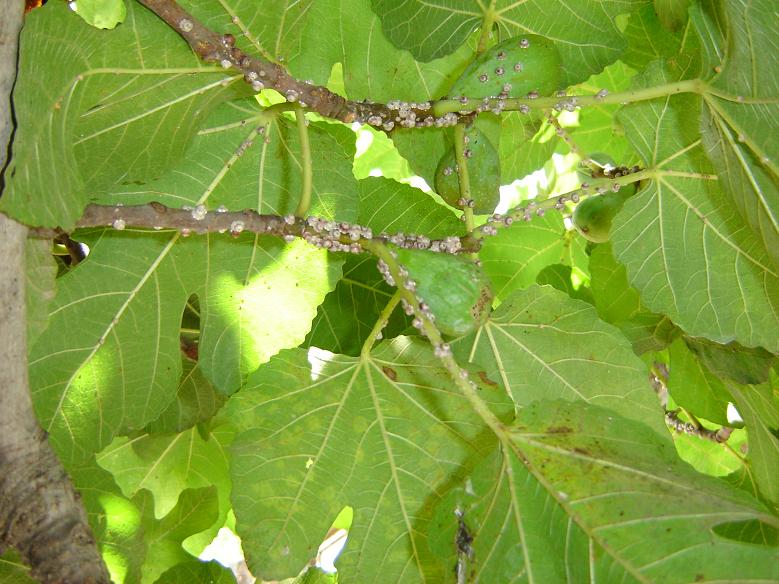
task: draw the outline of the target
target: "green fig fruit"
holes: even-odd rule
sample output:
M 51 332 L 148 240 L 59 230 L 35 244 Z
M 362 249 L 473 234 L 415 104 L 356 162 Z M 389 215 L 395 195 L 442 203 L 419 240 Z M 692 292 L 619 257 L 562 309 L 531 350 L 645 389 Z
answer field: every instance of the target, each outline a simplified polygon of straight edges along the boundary
M 523 97 L 532 91 L 540 95 L 549 95 L 561 87 L 562 74 L 561 59 L 555 44 L 548 38 L 536 35 L 523 35 L 508 39 L 492 47 L 483 53 L 468 66 L 449 91 L 450 96 L 465 96 L 471 98 L 496 97 L 502 95 L 509 97 Z
M 619 192 L 591 196 L 578 204 L 574 210 L 572 217 L 573 224 L 582 236 L 595 243 L 602 243 L 609 240 L 609 234 L 614 216 L 619 212 L 625 202 L 635 191 L 635 187 L 628 185 Z
M 465 148 L 470 152 L 467 161 L 471 198 L 474 202 L 473 211 L 478 214 L 488 214 L 493 212 L 500 199 L 500 186 L 501 172 L 499 155 L 495 148 L 484 134 L 475 127 L 471 127 L 465 130 L 467 142 Z M 441 159 L 438 165 L 435 176 L 435 184 L 436 192 L 450 205 L 456 208 L 464 208 L 459 203 L 461 196 L 458 172 L 454 148 L 453 146 Z
M 408 272 L 408 277 L 416 283 L 416 293 L 428 306 L 438 330 L 444 335 L 451 337 L 458 337 L 469 333 L 485 322 L 490 313 L 493 294 L 488 279 L 479 266 L 467 258 L 446 254 L 400 248 L 397 250 L 397 260 Z

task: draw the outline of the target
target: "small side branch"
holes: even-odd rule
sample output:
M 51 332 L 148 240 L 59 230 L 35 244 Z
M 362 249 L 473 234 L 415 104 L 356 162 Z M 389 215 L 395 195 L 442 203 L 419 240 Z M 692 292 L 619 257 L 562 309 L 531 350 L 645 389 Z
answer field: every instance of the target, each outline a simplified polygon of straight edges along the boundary
M 717 430 L 708 429 L 698 422 L 686 422 L 678 418 L 679 411 L 677 410 L 666 412 L 665 417 L 666 424 L 677 433 L 691 435 L 706 440 L 717 443 L 726 443 L 734 429 L 729 427 L 722 427 Z

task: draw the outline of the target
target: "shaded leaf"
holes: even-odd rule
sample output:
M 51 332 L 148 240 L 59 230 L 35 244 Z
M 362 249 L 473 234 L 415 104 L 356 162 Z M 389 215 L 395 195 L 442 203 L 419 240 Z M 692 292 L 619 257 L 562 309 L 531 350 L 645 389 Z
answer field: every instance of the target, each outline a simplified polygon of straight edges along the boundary
M 759 384 L 767 381 L 771 367 L 775 360 L 775 356 L 760 348 L 748 349 L 734 342 L 725 345 L 714 343 L 705 339 L 685 338 L 686 345 L 710 371 L 722 379 L 734 381 L 742 385 Z
M 312 346 L 346 355 L 357 356 L 382 311 L 396 290 L 387 284 L 377 269 L 375 258 L 361 256 L 347 259 L 343 269 L 343 274 L 334 291 L 327 296 L 318 311 L 304 346 Z M 385 338 L 395 337 L 410 326 L 410 321 L 401 310 L 395 310 L 392 315 L 387 326 L 382 332 Z
M 656 14 L 664 26 L 672 31 L 680 29 L 688 20 L 688 10 L 692 0 L 654 0 L 654 6 Z
M 169 569 L 162 574 L 156 582 L 163 584 L 235 584 L 236 580 L 232 572 L 227 568 L 215 561 L 207 562 L 200 561 L 194 558 L 190 560 L 182 562 Z
M 728 425 L 727 407 L 729 402 L 733 399 L 722 381 L 712 374 L 700 360 L 696 358 L 682 339 L 677 339 L 669 348 L 670 365 L 668 383 L 668 390 L 676 403 L 695 415 L 706 419 L 718 424 Z
M 211 419 L 225 401 L 225 397 L 212 386 L 204 376 L 198 363 L 184 359 L 182 363 L 182 374 L 175 398 L 160 415 L 157 419 L 150 423 L 145 429 L 149 434 L 176 433 L 187 429 L 194 425 Z
M 34 584 L 36 581 L 29 576 L 29 568 L 21 560 L 18 553 L 11 548 L 0 555 L 0 578 L 4 583 L 11 584 Z
M 681 46 L 681 40 L 662 25 L 654 6 L 648 4 L 631 14 L 628 24 L 624 32 L 628 45 L 624 53 L 620 56 L 620 60 L 628 66 L 638 70 L 644 68 L 649 62 L 660 59 L 667 59 L 677 54 Z
M 614 22 L 615 15 L 629 11 L 640 2 L 631 1 L 604 0 L 596 3 L 589 0 L 558 0 L 552 4 L 538 0 L 517 3 L 510 0 L 499 0 L 495 3 L 496 23 L 502 39 L 524 34 L 536 34 L 554 39 L 562 57 L 567 86 L 580 81 L 617 59 L 625 44 Z M 395 46 L 408 50 L 419 60 L 428 61 L 451 53 L 459 47 L 470 33 L 482 25 L 484 5 L 471 0 L 438 0 L 431 2 L 416 0 L 372 0 L 373 10 L 380 16 L 385 34 Z
M 776 479 L 779 474 L 779 399 L 768 385 L 741 387 L 729 382 L 727 387 L 734 399 L 738 411 L 745 423 L 749 436 L 749 459 L 752 463 L 755 481 L 762 495 L 772 503 L 775 511 L 779 508 L 779 484 Z
M 561 213 L 549 212 L 528 222 L 516 222 L 508 228 L 500 230 L 497 236 L 486 239 L 479 253 L 484 271 L 492 282 L 496 298 L 503 300 L 513 292 L 527 287 L 535 283 L 536 278 L 540 271 L 548 265 L 564 261 L 569 242 L 565 238 L 566 233 Z
M 159 521 L 153 518 L 151 495 L 146 491 L 141 491 L 135 499 L 142 514 L 144 529 L 144 541 L 147 546 L 147 557 L 142 570 L 142 584 L 152 584 L 169 568 L 183 562 L 189 562 L 193 559 L 182 547 L 181 543 L 189 536 L 205 529 L 216 521 L 218 505 L 215 487 L 206 487 L 198 489 L 188 489 L 183 492 L 175 508 Z
M 536 283 L 540 285 L 549 285 L 561 291 L 566 293 L 569 297 L 587 302 L 593 304 L 594 300 L 589 287 L 581 285 L 577 288 L 575 288 L 571 278 L 572 274 L 572 270 L 571 266 L 560 264 L 552 264 L 547 266 L 539 272 L 536 278 Z

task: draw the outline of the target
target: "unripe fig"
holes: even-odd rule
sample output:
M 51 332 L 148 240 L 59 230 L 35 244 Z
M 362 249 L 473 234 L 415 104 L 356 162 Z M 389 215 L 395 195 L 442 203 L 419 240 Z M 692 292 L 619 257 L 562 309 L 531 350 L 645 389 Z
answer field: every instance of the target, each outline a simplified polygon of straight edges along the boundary
M 474 212 L 478 214 L 488 214 L 493 212 L 499 201 L 501 172 L 498 152 L 483 133 L 474 126 L 465 130 L 466 141 L 465 148 L 468 154 L 467 161 L 471 197 Z M 435 184 L 436 192 L 450 205 L 457 208 L 464 208 L 461 192 L 454 146 L 441 159 L 437 168 L 435 178 Z
M 540 95 L 548 95 L 560 88 L 562 76 L 561 60 L 558 50 L 552 41 L 544 37 L 536 35 L 523 35 L 509 39 L 494 46 L 483 53 L 469 66 L 451 88 L 449 95 L 476 98 L 504 96 L 509 97 L 523 97 L 532 91 Z
M 635 191 L 634 185 L 628 185 L 618 192 L 591 196 L 578 204 L 575 209 L 572 216 L 573 225 L 588 240 L 597 243 L 608 242 L 610 229 L 614 217 L 622 207 L 624 203 Z
M 402 264 L 408 272 L 408 278 L 414 281 L 416 294 L 421 298 L 434 318 L 434 323 L 440 332 L 446 336 L 457 337 L 470 333 L 485 322 L 490 313 L 493 294 L 488 279 L 479 266 L 463 257 L 420 250 L 396 249 L 398 262 Z

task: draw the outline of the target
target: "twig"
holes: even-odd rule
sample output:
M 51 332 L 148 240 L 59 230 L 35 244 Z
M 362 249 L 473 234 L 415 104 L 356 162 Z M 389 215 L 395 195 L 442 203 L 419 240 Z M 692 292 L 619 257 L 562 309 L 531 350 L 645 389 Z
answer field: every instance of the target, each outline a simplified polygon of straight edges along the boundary
M 460 195 L 460 202 L 464 210 L 464 216 L 467 232 L 470 233 L 474 230 L 473 200 L 470 185 L 469 171 L 468 171 L 466 151 L 468 151 L 465 141 L 466 137 L 464 124 L 458 124 L 454 129 L 454 146 L 456 165 Z
M 676 432 L 681 434 L 682 433 L 717 443 L 726 443 L 734 429 L 727 427 L 722 427 L 717 430 L 706 429 L 698 420 L 691 416 L 691 422 L 685 422 L 679 419 L 678 415 L 680 410 L 666 411 L 665 418 L 666 424 Z
M 396 293 L 392 296 L 383 309 L 362 347 L 360 355 L 367 356 L 375 343 L 382 338 L 382 330 L 387 326 L 391 315 L 400 302 L 401 298 L 400 292 L 396 290 Z

